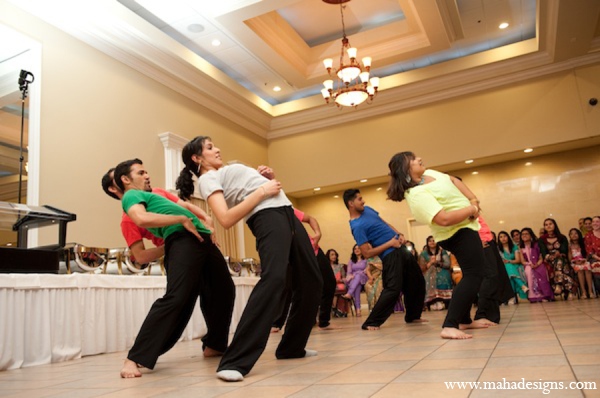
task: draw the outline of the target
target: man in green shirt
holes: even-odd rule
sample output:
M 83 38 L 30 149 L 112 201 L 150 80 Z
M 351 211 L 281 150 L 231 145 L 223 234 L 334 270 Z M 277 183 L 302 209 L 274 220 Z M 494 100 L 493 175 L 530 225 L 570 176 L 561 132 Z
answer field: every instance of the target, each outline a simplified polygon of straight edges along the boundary
M 145 187 L 148 182 L 148 174 L 138 158 L 119 163 L 114 172 L 115 183 L 124 193 L 122 199 L 123 209 L 136 225 L 149 230 L 152 234 L 165 240 L 165 266 L 167 273 L 167 283 L 165 295 L 154 303 L 142 325 L 135 342 L 128 354 L 121 372 L 123 378 L 142 377 L 138 367 L 153 369 L 159 356 L 169 350 L 180 337 L 191 317 L 197 298 L 200 297 L 200 305 L 207 327 L 207 334 L 202 338 L 204 356 L 214 356 L 223 353 L 227 347 L 229 331 L 235 296 L 235 288 L 223 256 L 211 238 L 211 231 L 189 210 L 159 195 L 146 191 Z

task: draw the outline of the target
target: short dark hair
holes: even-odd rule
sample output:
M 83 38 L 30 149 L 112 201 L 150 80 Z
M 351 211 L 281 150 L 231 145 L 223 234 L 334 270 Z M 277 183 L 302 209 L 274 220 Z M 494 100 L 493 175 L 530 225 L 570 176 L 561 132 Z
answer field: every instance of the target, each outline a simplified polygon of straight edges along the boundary
M 140 159 L 136 158 L 128 160 L 122 162 L 117 165 L 114 172 L 114 181 L 117 186 L 123 191 L 125 191 L 125 187 L 122 181 L 121 176 L 129 176 L 131 171 L 131 167 L 135 164 L 143 165 L 143 163 Z
M 587 217 L 583 218 L 583 220 L 584 222 L 588 220 L 591 221 L 593 221 L 592 217 Z
M 101 181 L 104 192 L 109 196 L 115 199 L 119 200 L 118 196 L 114 193 L 109 190 L 109 188 L 113 186 L 114 179 L 111 175 L 112 172 L 114 176 L 114 174 L 115 168 L 110 168 L 103 176 Z
M 510 231 L 510 236 L 513 237 L 515 233 L 515 232 L 520 234 L 520 230 L 516 229 L 514 229 Z
M 343 196 L 344 203 L 347 209 L 349 209 L 349 207 L 348 202 L 354 200 L 356 196 L 356 195 L 360 193 L 360 190 L 358 189 L 348 189 L 344 191 Z

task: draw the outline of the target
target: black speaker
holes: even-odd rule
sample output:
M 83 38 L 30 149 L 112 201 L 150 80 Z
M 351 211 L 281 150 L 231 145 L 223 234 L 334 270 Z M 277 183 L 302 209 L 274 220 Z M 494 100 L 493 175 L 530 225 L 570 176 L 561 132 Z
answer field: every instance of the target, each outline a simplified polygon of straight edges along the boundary
M 53 248 L 45 249 L 40 248 L 34 249 L 13 248 L 5 247 L 0 247 L 0 273 L 58 273 L 59 267 L 59 262 L 62 255 L 62 250 L 52 249 Z

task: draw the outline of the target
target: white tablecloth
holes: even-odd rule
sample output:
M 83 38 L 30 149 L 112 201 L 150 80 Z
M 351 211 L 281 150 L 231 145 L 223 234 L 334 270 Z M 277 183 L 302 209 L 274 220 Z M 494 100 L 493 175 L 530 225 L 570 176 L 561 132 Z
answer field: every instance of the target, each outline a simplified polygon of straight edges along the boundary
M 67 275 L 43 274 L 0 274 L 0 370 L 10 369 L 64 361 L 91 355 L 127 350 L 132 346 L 136 335 L 153 302 L 164 294 L 167 278 L 163 276 L 107 275 L 75 274 Z M 231 327 L 232 334 L 236 328 L 251 291 L 259 279 L 255 277 L 235 277 L 236 297 Z M 189 340 L 201 337 L 206 333 L 206 326 L 198 305 L 180 340 Z

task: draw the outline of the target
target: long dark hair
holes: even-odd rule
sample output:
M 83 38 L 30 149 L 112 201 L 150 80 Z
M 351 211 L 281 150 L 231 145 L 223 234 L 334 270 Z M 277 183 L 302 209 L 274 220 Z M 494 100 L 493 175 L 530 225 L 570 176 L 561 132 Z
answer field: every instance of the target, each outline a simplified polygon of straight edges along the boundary
M 537 242 L 537 237 L 532 229 L 528 227 L 524 227 L 526 228 L 521 229 L 520 233 L 522 237 L 523 232 L 528 232 L 531 237 L 531 246 L 534 247 Z M 525 245 L 522 239 L 521 240 L 519 246 L 524 249 Z
M 515 245 L 509 233 L 505 231 L 501 231 L 498 233 L 497 242 L 498 247 L 501 251 L 505 251 L 508 253 L 511 253 Z M 500 238 L 501 235 L 506 235 L 508 239 L 507 242 L 508 247 L 508 251 L 505 250 L 504 245 L 501 243 Z
M 206 140 L 210 140 L 210 137 L 206 136 L 197 136 L 183 147 L 182 152 L 182 160 L 185 165 L 176 181 L 176 188 L 179 192 L 179 196 L 181 199 L 188 200 L 194 192 L 194 183 L 192 175 L 198 177 L 200 176 L 198 163 L 197 165 L 192 158 L 193 155 L 199 155 L 201 154 Z
M 543 221 L 545 225 L 546 221 L 552 221 L 552 222 L 554 225 L 554 234 L 558 240 L 568 239 L 560 232 L 560 230 L 554 218 L 547 218 Z M 546 232 L 545 230 L 545 226 L 544 229 L 545 232 L 542 238 L 547 238 L 548 236 L 547 230 Z
M 330 260 L 331 262 L 330 257 L 330 253 L 333 252 L 336 254 L 336 262 L 335 260 L 334 264 L 339 264 L 339 256 L 338 252 L 334 249 L 330 249 L 326 251 L 326 256 L 329 262 Z
M 355 244 L 352 249 L 351 260 L 353 263 L 357 263 L 358 259 L 358 257 L 355 253 L 354 251 L 358 246 L 359 245 Z M 361 257 L 363 257 L 362 255 L 362 251 L 361 253 Z
M 391 158 L 388 165 L 390 172 L 389 174 L 391 178 L 387 192 L 387 197 L 393 201 L 400 202 L 404 199 L 406 190 L 418 185 L 416 182 L 412 181 L 410 174 L 410 162 L 415 159 L 415 153 L 408 151 L 404 152 L 398 153 Z
M 569 244 L 571 244 L 571 240 L 570 235 L 572 231 L 576 231 L 578 237 L 577 238 L 577 242 L 579 245 L 581 252 L 582 256 L 585 258 L 587 255 L 583 236 L 580 230 L 576 228 L 572 228 L 569 232 Z
M 430 256 L 434 256 L 438 254 L 441 250 L 441 249 L 440 245 L 436 242 L 436 244 L 435 253 L 431 253 L 428 243 L 430 239 L 433 239 L 433 236 L 428 236 L 426 240 L 426 243 L 424 248 Z

